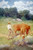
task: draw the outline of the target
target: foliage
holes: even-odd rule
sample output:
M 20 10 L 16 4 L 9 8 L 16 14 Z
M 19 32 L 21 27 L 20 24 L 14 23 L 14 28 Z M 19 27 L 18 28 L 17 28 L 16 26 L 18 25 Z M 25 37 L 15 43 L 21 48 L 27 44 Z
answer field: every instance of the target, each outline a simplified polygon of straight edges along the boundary
M 24 15 L 24 19 L 25 18 L 28 20 L 33 20 L 33 15 L 29 13 L 31 12 L 28 10 L 22 10 L 24 11 L 20 11 L 19 14 L 22 15 L 22 19 Z
M 21 11 L 18 12 L 16 7 L 12 8 L 8 8 L 10 9 L 7 8 L 3 9 L 4 8 L 0 8 L 0 18 L 3 17 L 8 17 L 17 18 L 21 18 L 19 19 L 23 18 L 27 19 L 28 20 L 33 20 L 33 15 L 32 13 L 31 15 L 29 10 L 25 10 Z M 23 16 L 24 16 L 25 17 L 23 17 Z M 23 20 L 24 20 L 25 19 L 23 19 Z
M 27 19 L 24 17 L 24 16 L 20 18 L 25 21 Z
M 11 8 L 7 9 L 9 8 L 2 9 L 4 8 L 0 8 L 0 18 L 1 16 L 10 17 L 14 17 L 16 14 L 16 17 L 18 13 L 16 8 Z

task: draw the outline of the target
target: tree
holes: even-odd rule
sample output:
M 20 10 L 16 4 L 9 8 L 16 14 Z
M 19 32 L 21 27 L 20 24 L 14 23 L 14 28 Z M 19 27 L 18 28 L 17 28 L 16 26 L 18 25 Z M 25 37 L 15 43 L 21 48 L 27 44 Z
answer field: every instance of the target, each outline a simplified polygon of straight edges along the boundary
M 33 20 L 33 15 L 31 15 L 31 20 Z
M 22 15 L 22 17 L 27 19 L 28 21 L 30 18 L 30 11 L 28 10 L 22 10 L 24 11 L 20 11 L 20 15 Z
M 6 17 L 9 16 L 8 8 L 5 8 L 4 10 L 5 12 L 4 13 Z
M 4 9 L 2 8 L 0 8 L 0 16 L 3 16 L 4 14 Z

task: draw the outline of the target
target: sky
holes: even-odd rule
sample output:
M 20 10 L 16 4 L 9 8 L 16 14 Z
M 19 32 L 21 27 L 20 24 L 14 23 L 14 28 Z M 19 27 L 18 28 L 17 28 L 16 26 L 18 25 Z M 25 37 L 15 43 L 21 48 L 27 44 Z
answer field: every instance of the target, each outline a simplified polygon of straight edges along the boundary
M 33 0 L 0 0 L 0 8 L 5 8 L 16 7 L 18 11 L 29 10 L 32 15 L 33 13 Z

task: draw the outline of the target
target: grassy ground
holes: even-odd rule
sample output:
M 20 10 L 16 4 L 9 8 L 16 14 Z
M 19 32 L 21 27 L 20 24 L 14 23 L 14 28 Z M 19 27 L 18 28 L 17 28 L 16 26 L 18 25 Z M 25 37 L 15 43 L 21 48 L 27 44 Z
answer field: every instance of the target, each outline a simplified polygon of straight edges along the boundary
M 7 38 L 8 32 L 7 25 L 9 21 L 11 24 L 23 23 L 25 23 L 31 26 L 31 31 L 33 31 L 33 21 L 24 21 L 20 22 L 16 21 L 13 21 L 12 18 L 1 18 L 0 21 L 0 45 L 5 44 L 11 44 L 9 43 L 13 40 L 8 40 Z M 7 36 L 2 36 L 2 35 L 6 35 Z M 33 34 L 32 33 L 32 35 L 33 35 Z

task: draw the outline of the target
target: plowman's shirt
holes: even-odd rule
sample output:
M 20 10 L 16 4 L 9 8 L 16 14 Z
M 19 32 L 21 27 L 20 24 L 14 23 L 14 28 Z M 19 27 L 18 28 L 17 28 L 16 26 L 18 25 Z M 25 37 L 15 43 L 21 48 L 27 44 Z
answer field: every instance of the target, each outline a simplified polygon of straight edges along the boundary
M 10 24 L 7 25 L 8 30 L 11 29 L 12 29 Z

